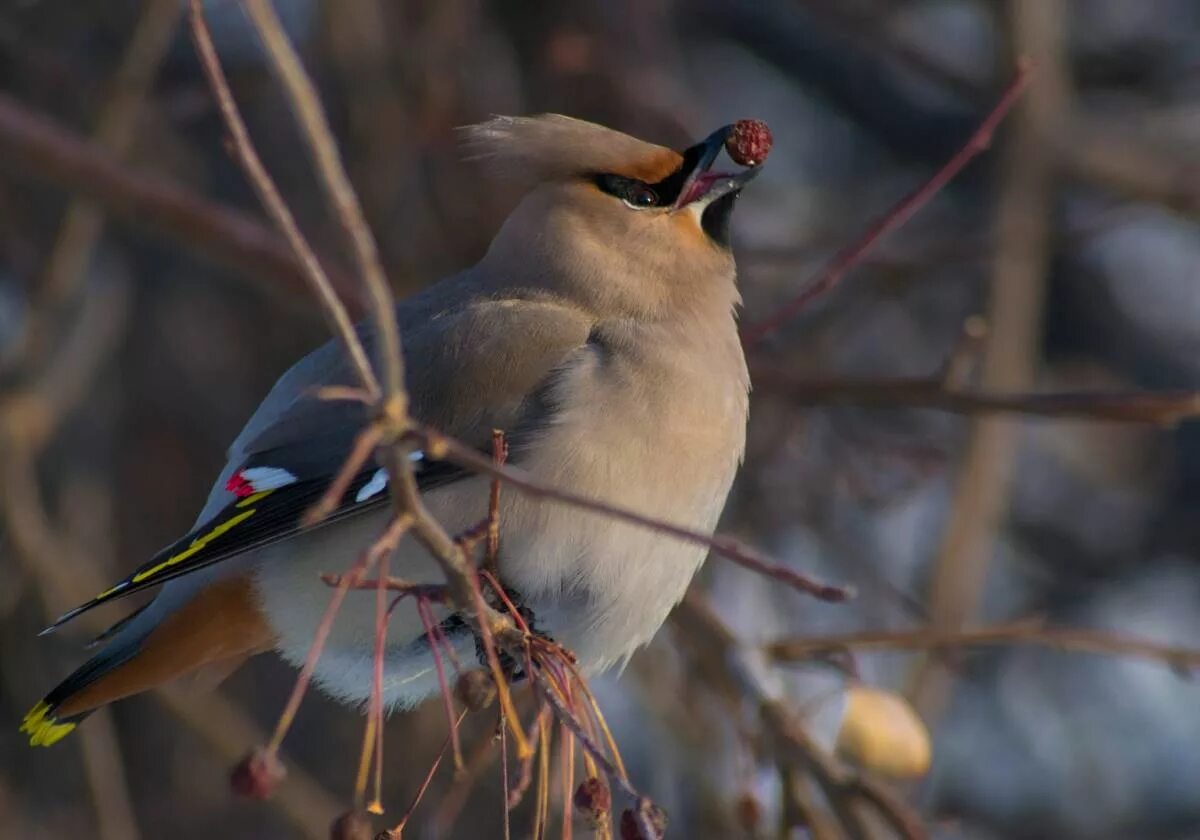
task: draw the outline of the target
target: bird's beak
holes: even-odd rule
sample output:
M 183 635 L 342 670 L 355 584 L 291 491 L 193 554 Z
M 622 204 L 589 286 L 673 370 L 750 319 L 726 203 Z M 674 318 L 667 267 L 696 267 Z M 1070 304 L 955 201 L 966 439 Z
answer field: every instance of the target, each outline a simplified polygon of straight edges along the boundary
M 711 171 L 725 144 L 727 138 L 733 130 L 733 125 L 727 125 L 710 134 L 704 141 L 684 151 L 684 168 L 691 166 L 676 200 L 671 209 L 675 211 L 693 203 L 702 201 L 706 205 L 727 194 L 739 191 L 761 171 L 761 164 L 749 167 L 736 174 Z

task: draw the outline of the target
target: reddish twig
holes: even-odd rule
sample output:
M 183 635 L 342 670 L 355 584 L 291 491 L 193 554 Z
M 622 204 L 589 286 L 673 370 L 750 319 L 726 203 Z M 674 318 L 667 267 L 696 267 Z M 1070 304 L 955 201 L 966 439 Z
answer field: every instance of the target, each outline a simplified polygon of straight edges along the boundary
M 878 219 L 853 243 L 840 251 L 801 292 L 769 316 L 746 327 L 742 332 L 743 345 L 751 349 L 802 311 L 815 300 L 831 291 L 844 277 L 883 237 L 904 224 L 950 182 L 970 161 L 989 148 L 993 134 L 1027 86 L 1031 77 L 1032 65 L 1028 60 L 1018 61 L 1016 73 L 993 108 L 960 150 L 926 182 L 907 195 Z
M 957 389 L 946 386 L 941 377 L 878 379 L 804 379 L 777 365 L 758 364 L 753 368 L 756 389 L 786 394 L 803 404 L 842 404 L 887 408 L 916 408 L 967 414 L 1003 413 L 1054 418 L 1154 424 L 1169 427 L 1200 414 L 1200 393 L 1193 391 L 1142 391 L 1023 393 L 1007 394 Z
M 459 715 L 456 721 L 452 720 L 450 732 L 408 807 L 403 814 L 396 826 L 382 833 L 381 840 L 400 840 L 404 830 L 426 793 L 457 732 L 459 726 L 468 712 L 464 709 Z
M 532 783 L 533 765 L 535 754 L 540 742 L 541 722 L 552 711 L 544 705 L 538 712 L 531 724 L 525 740 L 529 746 L 528 754 L 524 757 L 518 756 L 520 771 L 517 782 L 510 792 L 508 806 L 510 811 L 518 806 Z
M 369 748 L 373 750 L 375 769 L 373 799 L 365 807 L 370 813 L 381 814 L 383 810 L 381 799 L 383 752 L 383 693 L 382 689 L 387 629 L 390 613 L 387 602 L 387 588 L 389 556 L 385 554 L 380 558 L 376 586 L 376 618 L 371 691 L 368 713 L 368 724 L 365 728 L 363 754 L 359 777 L 356 781 L 356 804 L 362 805 L 366 783 L 366 776 L 369 763 Z
M 822 600 L 840 602 L 853 597 L 853 590 L 816 581 L 778 564 L 755 550 L 730 537 L 714 536 L 643 514 L 635 510 L 597 500 L 543 483 L 533 478 L 525 471 L 509 465 L 498 465 L 465 444 L 423 426 L 415 434 L 421 442 L 427 457 L 446 460 L 468 469 L 500 479 L 527 496 L 557 502 L 670 535 L 680 540 L 709 547 L 715 554 Z
M 391 553 L 399 540 L 412 524 L 411 516 L 402 515 L 395 518 L 383 536 L 374 544 L 361 554 L 349 571 L 340 577 L 316 631 L 308 654 L 267 748 L 269 753 L 276 753 L 293 721 L 310 681 L 318 660 L 332 629 L 333 622 L 347 593 L 383 555 Z
M 507 742 L 507 728 L 503 719 L 503 712 L 501 712 L 501 718 L 499 722 L 499 732 L 501 755 L 502 794 L 503 826 L 503 840 L 511 840 L 511 796 L 509 774 L 508 747 Z
M 1158 660 L 1176 670 L 1187 672 L 1200 668 L 1200 649 L 1162 644 L 1107 631 L 1085 628 L 1047 627 L 1039 622 L 1020 622 L 1005 625 L 958 630 L 921 629 L 896 631 L 868 631 L 829 636 L 783 640 L 766 645 L 767 654 L 779 662 L 801 661 L 823 653 L 853 649 L 892 650 L 930 650 L 1005 645 L 1028 645 L 1067 651 L 1107 655 L 1132 656 Z
M 453 697 L 447 680 L 440 650 L 435 637 L 434 628 L 436 624 L 428 602 L 419 596 L 416 600 L 416 606 L 434 662 L 435 669 L 450 729 L 450 737 L 456 773 L 461 773 L 464 769 L 461 747 L 454 721 Z
M 485 571 L 496 574 L 498 569 L 500 531 L 499 510 L 501 483 L 497 477 L 493 477 L 489 491 L 489 503 L 487 523 L 487 542 L 484 566 Z M 494 463 L 501 466 L 506 462 L 508 454 L 508 446 L 503 430 L 492 430 L 492 454 Z

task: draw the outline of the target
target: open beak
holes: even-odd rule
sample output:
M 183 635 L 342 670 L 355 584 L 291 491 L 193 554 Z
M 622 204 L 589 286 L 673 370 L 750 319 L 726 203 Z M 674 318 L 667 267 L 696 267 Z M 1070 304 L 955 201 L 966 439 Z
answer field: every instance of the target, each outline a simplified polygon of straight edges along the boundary
M 759 174 L 762 165 L 757 165 L 746 168 L 736 174 L 712 171 L 712 167 L 724 147 L 726 139 L 733 129 L 733 125 L 727 125 L 710 134 L 704 141 L 684 151 L 685 165 L 693 164 L 671 209 L 674 211 L 701 200 L 706 205 L 729 193 L 740 191 L 747 183 Z

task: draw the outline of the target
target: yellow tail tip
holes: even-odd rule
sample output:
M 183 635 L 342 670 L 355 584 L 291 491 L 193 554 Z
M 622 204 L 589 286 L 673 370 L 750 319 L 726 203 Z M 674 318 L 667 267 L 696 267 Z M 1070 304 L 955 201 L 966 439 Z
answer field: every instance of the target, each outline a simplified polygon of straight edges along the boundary
M 30 746 L 37 746 L 48 747 L 56 743 L 74 730 L 77 724 L 73 722 L 60 723 L 57 719 L 52 716 L 50 707 L 45 701 L 41 701 L 24 716 L 20 731 L 30 735 Z

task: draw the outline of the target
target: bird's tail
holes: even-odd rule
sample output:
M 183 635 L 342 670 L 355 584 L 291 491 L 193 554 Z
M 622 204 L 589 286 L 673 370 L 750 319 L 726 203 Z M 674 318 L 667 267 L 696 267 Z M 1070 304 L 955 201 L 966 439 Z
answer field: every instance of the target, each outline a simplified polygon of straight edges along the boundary
M 66 736 L 92 711 L 111 702 L 154 688 L 183 675 L 206 673 L 223 678 L 248 656 L 271 648 L 275 640 L 246 578 L 226 578 L 199 591 L 177 609 L 163 616 L 153 616 L 147 611 L 144 619 L 119 628 L 106 647 L 76 670 L 33 707 L 24 718 L 20 731 L 29 735 L 31 746 L 51 746 Z
M 20 731 L 29 735 L 31 746 L 51 746 L 69 734 L 100 704 L 84 706 L 77 701 L 89 688 L 103 682 L 107 676 L 117 671 L 138 652 L 133 645 L 106 649 L 86 662 L 60 683 L 31 709 L 24 717 Z

